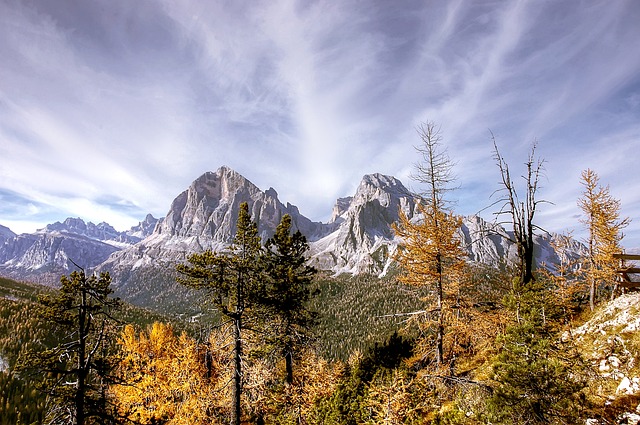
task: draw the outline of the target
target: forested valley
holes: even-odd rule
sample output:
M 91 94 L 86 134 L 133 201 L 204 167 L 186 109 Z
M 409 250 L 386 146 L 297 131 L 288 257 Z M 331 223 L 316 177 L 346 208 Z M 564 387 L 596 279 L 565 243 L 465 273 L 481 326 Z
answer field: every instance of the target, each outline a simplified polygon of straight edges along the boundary
M 516 260 L 495 268 L 467 261 L 455 232 L 461 223 L 449 199 L 452 183 L 451 166 L 435 126 L 427 123 L 419 129 L 421 140 L 415 178 L 426 187 L 417 206 L 422 220 L 411 220 L 402 214 L 394 230 L 403 242 L 395 255 L 396 265 L 383 276 L 333 276 L 316 270 L 304 261 L 308 246 L 304 235 L 293 231 L 290 217 L 285 215 L 272 238 L 261 241 L 246 204 L 241 205 L 234 241 L 226 251 L 194 253 L 176 268 L 179 282 L 198 296 L 203 315 L 189 318 L 163 315 L 127 304 L 113 297 L 110 274 L 79 270 L 61 278 L 59 290 L 4 279 L 0 279 L 0 425 L 9 424 L 456 424 L 626 424 L 640 401 L 634 388 L 640 385 L 640 367 L 637 363 L 640 339 L 627 323 L 640 314 L 635 295 L 626 293 L 615 277 L 623 229 L 628 221 L 620 216 L 620 206 L 591 169 L 582 173 L 583 197 L 577 201 L 584 212 L 588 254 L 576 261 L 568 259 L 554 268 L 536 267 L 533 237 L 538 199 L 538 181 L 544 163 L 535 157 L 535 145 L 526 163 L 524 191 L 519 191 L 495 143 L 495 156 L 502 179 L 499 217 L 513 224 L 512 236 L 519 249 Z M 612 299 L 627 301 L 624 320 L 609 328 L 596 325 L 615 316 Z

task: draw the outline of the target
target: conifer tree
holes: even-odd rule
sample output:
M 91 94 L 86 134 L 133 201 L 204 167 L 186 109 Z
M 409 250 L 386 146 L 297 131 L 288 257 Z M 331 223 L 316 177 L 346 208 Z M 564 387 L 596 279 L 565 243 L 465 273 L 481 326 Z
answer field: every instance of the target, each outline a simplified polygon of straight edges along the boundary
M 46 422 L 51 424 L 68 423 L 77 425 L 114 423 L 113 410 L 106 389 L 113 379 L 112 371 L 113 363 L 110 351 L 115 320 L 111 316 L 112 311 L 119 307 L 120 301 L 109 296 L 112 292 L 110 287 L 111 279 L 108 273 L 87 276 L 81 268 L 67 276 L 62 276 L 60 289 L 57 293 L 39 297 L 40 308 L 37 313 L 62 335 L 62 341 L 51 349 L 29 352 L 21 361 L 21 368 L 28 370 L 37 370 L 51 377 L 46 383 L 49 409 Z
M 205 290 L 209 293 L 210 301 L 224 318 L 229 321 L 233 331 L 233 403 L 232 424 L 239 425 L 241 418 L 241 398 L 243 390 L 243 376 L 242 367 L 244 359 L 243 344 L 244 334 L 261 315 L 254 313 L 260 306 L 258 300 L 262 285 L 262 251 L 256 223 L 251 220 L 248 204 L 244 202 L 240 205 L 235 238 L 228 252 L 217 253 L 210 250 L 200 253 L 195 253 L 188 257 L 188 264 L 177 265 L 177 270 L 182 276 L 177 279 L 180 283 L 193 288 Z
M 316 323 L 317 314 L 309 309 L 308 303 L 312 294 L 310 287 L 313 277 L 317 272 L 315 268 L 306 264 L 305 254 L 309 248 L 305 237 L 299 230 L 291 233 L 292 221 L 288 214 L 283 216 L 273 237 L 267 240 L 265 247 L 266 284 L 261 301 L 269 310 L 273 336 L 272 342 L 280 353 L 284 356 L 286 373 L 285 381 L 289 384 L 293 382 L 293 363 L 296 353 L 309 341 L 311 329 Z
M 487 401 L 486 423 L 500 424 L 573 424 L 584 423 L 586 412 L 589 406 L 583 390 L 587 385 L 589 367 L 571 341 L 559 341 L 558 332 L 564 321 L 564 312 L 549 289 L 550 285 L 541 277 L 524 286 L 517 280 L 513 293 L 506 297 L 507 307 L 515 313 L 512 321 L 498 338 L 501 349 L 492 366 L 493 391 Z
M 594 171 L 587 169 L 581 173 L 581 183 L 584 187 L 583 195 L 578 201 L 578 205 L 582 210 L 585 216 L 582 221 L 587 226 L 589 233 L 587 242 L 589 253 L 587 263 L 584 269 L 589 286 L 589 296 L 590 310 L 594 310 L 597 288 L 598 284 L 602 282 L 613 282 L 615 278 L 616 261 L 612 255 L 621 252 L 620 242 L 623 237 L 621 230 L 629 224 L 629 218 L 620 218 L 620 201 L 612 197 L 608 186 L 604 187 L 599 184 L 599 177 Z
M 399 221 L 394 227 L 396 234 L 402 239 L 396 258 L 404 272 L 400 275 L 399 280 L 404 283 L 419 286 L 431 286 L 435 295 L 435 306 L 431 309 L 436 315 L 436 364 L 442 364 L 444 357 L 444 346 L 446 294 L 455 291 L 460 273 L 464 265 L 465 255 L 459 239 L 455 235 L 461 224 L 461 218 L 454 214 L 445 195 L 452 189 L 451 185 L 454 180 L 451 161 L 441 146 L 442 138 L 434 123 L 429 122 L 419 127 L 418 132 L 423 143 L 416 148 L 423 158 L 416 165 L 414 179 L 426 186 L 420 198 L 417 208 L 421 216 L 420 221 L 412 220 L 401 210 L 399 216 Z

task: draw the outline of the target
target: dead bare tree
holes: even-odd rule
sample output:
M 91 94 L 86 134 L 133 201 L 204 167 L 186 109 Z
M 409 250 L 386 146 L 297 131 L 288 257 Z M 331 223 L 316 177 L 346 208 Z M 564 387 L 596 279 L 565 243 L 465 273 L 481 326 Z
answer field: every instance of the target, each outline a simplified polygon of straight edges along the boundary
M 544 159 L 536 158 L 535 154 L 537 143 L 533 143 L 526 164 L 526 173 L 521 177 L 525 180 L 526 190 L 523 200 L 519 195 L 511 176 L 508 164 L 499 151 L 495 137 L 492 132 L 492 140 L 494 148 L 494 158 L 500 170 L 502 188 L 495 192 L 503 194 L 493 205 L 500 204 L 500 210 L 494 214 L 499 218 L 505 215 L 510 216 L 513 231 L 510 239 L 517 247 L 519 277 L 521 284 L 526 285 L 534 280 L 534 231 L 543 229 L 534 224 L 534 216 L 539 203 L 547 202 L 536 198 L 539 185 L 539 180 L 544 169 Z

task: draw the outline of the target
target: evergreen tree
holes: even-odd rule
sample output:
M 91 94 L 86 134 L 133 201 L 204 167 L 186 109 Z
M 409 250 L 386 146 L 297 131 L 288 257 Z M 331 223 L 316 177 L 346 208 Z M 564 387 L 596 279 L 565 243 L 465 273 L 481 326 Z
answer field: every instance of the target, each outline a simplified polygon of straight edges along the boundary
M 562 307 L 555 305 L 554 295 L 545 285 L 544 279 L 538 279 L 525 286 L 516 281 L 513 292 L 507 297 L 507 306 L 515 313 L 512 322 L 498 339 L 501 349 L 493 364 L 493 392 L 487 402 L 487 414 L 485 418 L 488 423 L 511 424 L 573 424 L 584 423 L 587 403 L 583 390 L 587 386 L 588 367 L 570 341 L 560 341 L 558 333 L 562 319 Z
M 595 304 L 597 287 L 599 283 L 614 282 L 615 278 L 616 260 L 612 255 L 621 252 L 620 242 L 623 236 L 621 230 L 629 224 L 629 218 L 620 218 L 620 201 L 612 197 L 608 186 L 604 187 L 599 185 L 599 177 L 594 171 L 587 169 L 581 174 L 581 182 L 584 187 L 583 195 L 578 201 L 578 205 L 582 210 L 585 216 L 582 222 L 587 226 L 589 233 L 587 244 L 590 252 L 584 270 L 589 286 L 589 301 L 592 312 Z
M 107 393 L 107 387 L 114 379 L 111 373 L 114 363 L 111 356 L 112 340 L 111 336 L 115 332 L 114 321 L 110 313 L 121 304 L 118 299 L 111 298 L 110 277 L 108 273 L 87 276 L 82 269 L 61 278 L 61 288 L 57 293 L 39 297 L 40 308 L 37 313 L 63 337 L 56 347 L 40 351 L 31 351 L 21 359 L 20 368 L 27 370 L 36 370 L 50 377 L 45 383 L 48 399 L 47 423 L 56 424 L 62 423 L 79 425 L 90 424 L 111 424 L 116 420 L 112 415 L 113 409 Z
M 272 325 L 272 342 L 278 351 L 283 355 L 285 360 L 286 376 L 285 380 L 289 384 L 293 382 L 293 362 L 296 356 L 309 340 L 312 327 L 316 324 L 316 318 L 317 314 L 309 309 L 308 303 L 312 294 L 310 287 L 313 277 L 317 272 L 315 268 L 306 264 L 305 254 L 309 249 L 305 236 L 299 231 L 291 233 L 292 221 L 290 215 L 284 215 L 273 237 L 267 240 L 265 247 L 266 285 L 261 301 L 269 310 L 270 314 L 269 320 Z
M 256 225 L 251 219 L 247 202 L 243 202 L 240 206 L 235 239 L 227 252 L 215 253 L 210 250 L 189 256 L 187 264 L 178 265 L 177 270 L 182 276 L 177 279 L 181 284 L 194 288 L 208 291 L 211 302 L 220 314 L 229 321 L 233 332 L 233 401 L 232 424 L 239 425 L 241 418 L 241 400 L 243 389 L 243 362 L 245 358 L 243 350 L 244 331 L 253 328 L 252 324 L 261 317 L 256 312 L 260 306 L 258 302 L 262 287 L 262 257 L 261 244 Z

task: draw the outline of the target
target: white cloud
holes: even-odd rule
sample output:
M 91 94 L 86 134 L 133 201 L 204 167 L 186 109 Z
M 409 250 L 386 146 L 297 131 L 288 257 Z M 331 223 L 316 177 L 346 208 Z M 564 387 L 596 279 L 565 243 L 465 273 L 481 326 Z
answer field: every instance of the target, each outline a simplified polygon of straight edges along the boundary
M 638 139 L 638 94 L 640 90 L 640 56 L 634 54 L 639 36 L 640 7 L 634 1 L 596 1 L 579 5 L 569 2 L 416 1 L 371 3 L 285 0 L 248 2 L 150 1 L 50 5 L 46 3 L 0 2 L 0 168 L 0 190 L 12 190 L 41 210 L 37 218 L 80 214 L 129 227 L 148 212 L 163 216 L 172 199 L 201 173 L 229 164 L 262 188 L 275 187 L 283 201 L 292 202 L 313 219 L 326 219 L 336 197 L 350 195 L 364 173 L 381 172 L 406 178 L 414 160 L 415 126 L 426 119 L 440 124 L 462 188 L 456 195 L 461 212 L 472 213 L 491 203 L 489 196 L 497 187 L 498 175 L 492 160 L 489 128 L 493 131 L 507 160 L 516 168 L 524 161 L 533 138 L 540 139 L 539 153 L 547 159 L 548 183 L 541 194 L 557 203 L 539 216 L 557 229 L 575 213 L 579 173 L 587 162 L 613 187 L 633 187 L 633 177 L 618 165 L 636 154 Z M 631 216 L 640 214 L 637 197 L 631 190 L 619 193 Z M 627 230 L 628 239 L 640 246 L 640 224 Z M 16 217 L 0 217 L 3 225 Z

